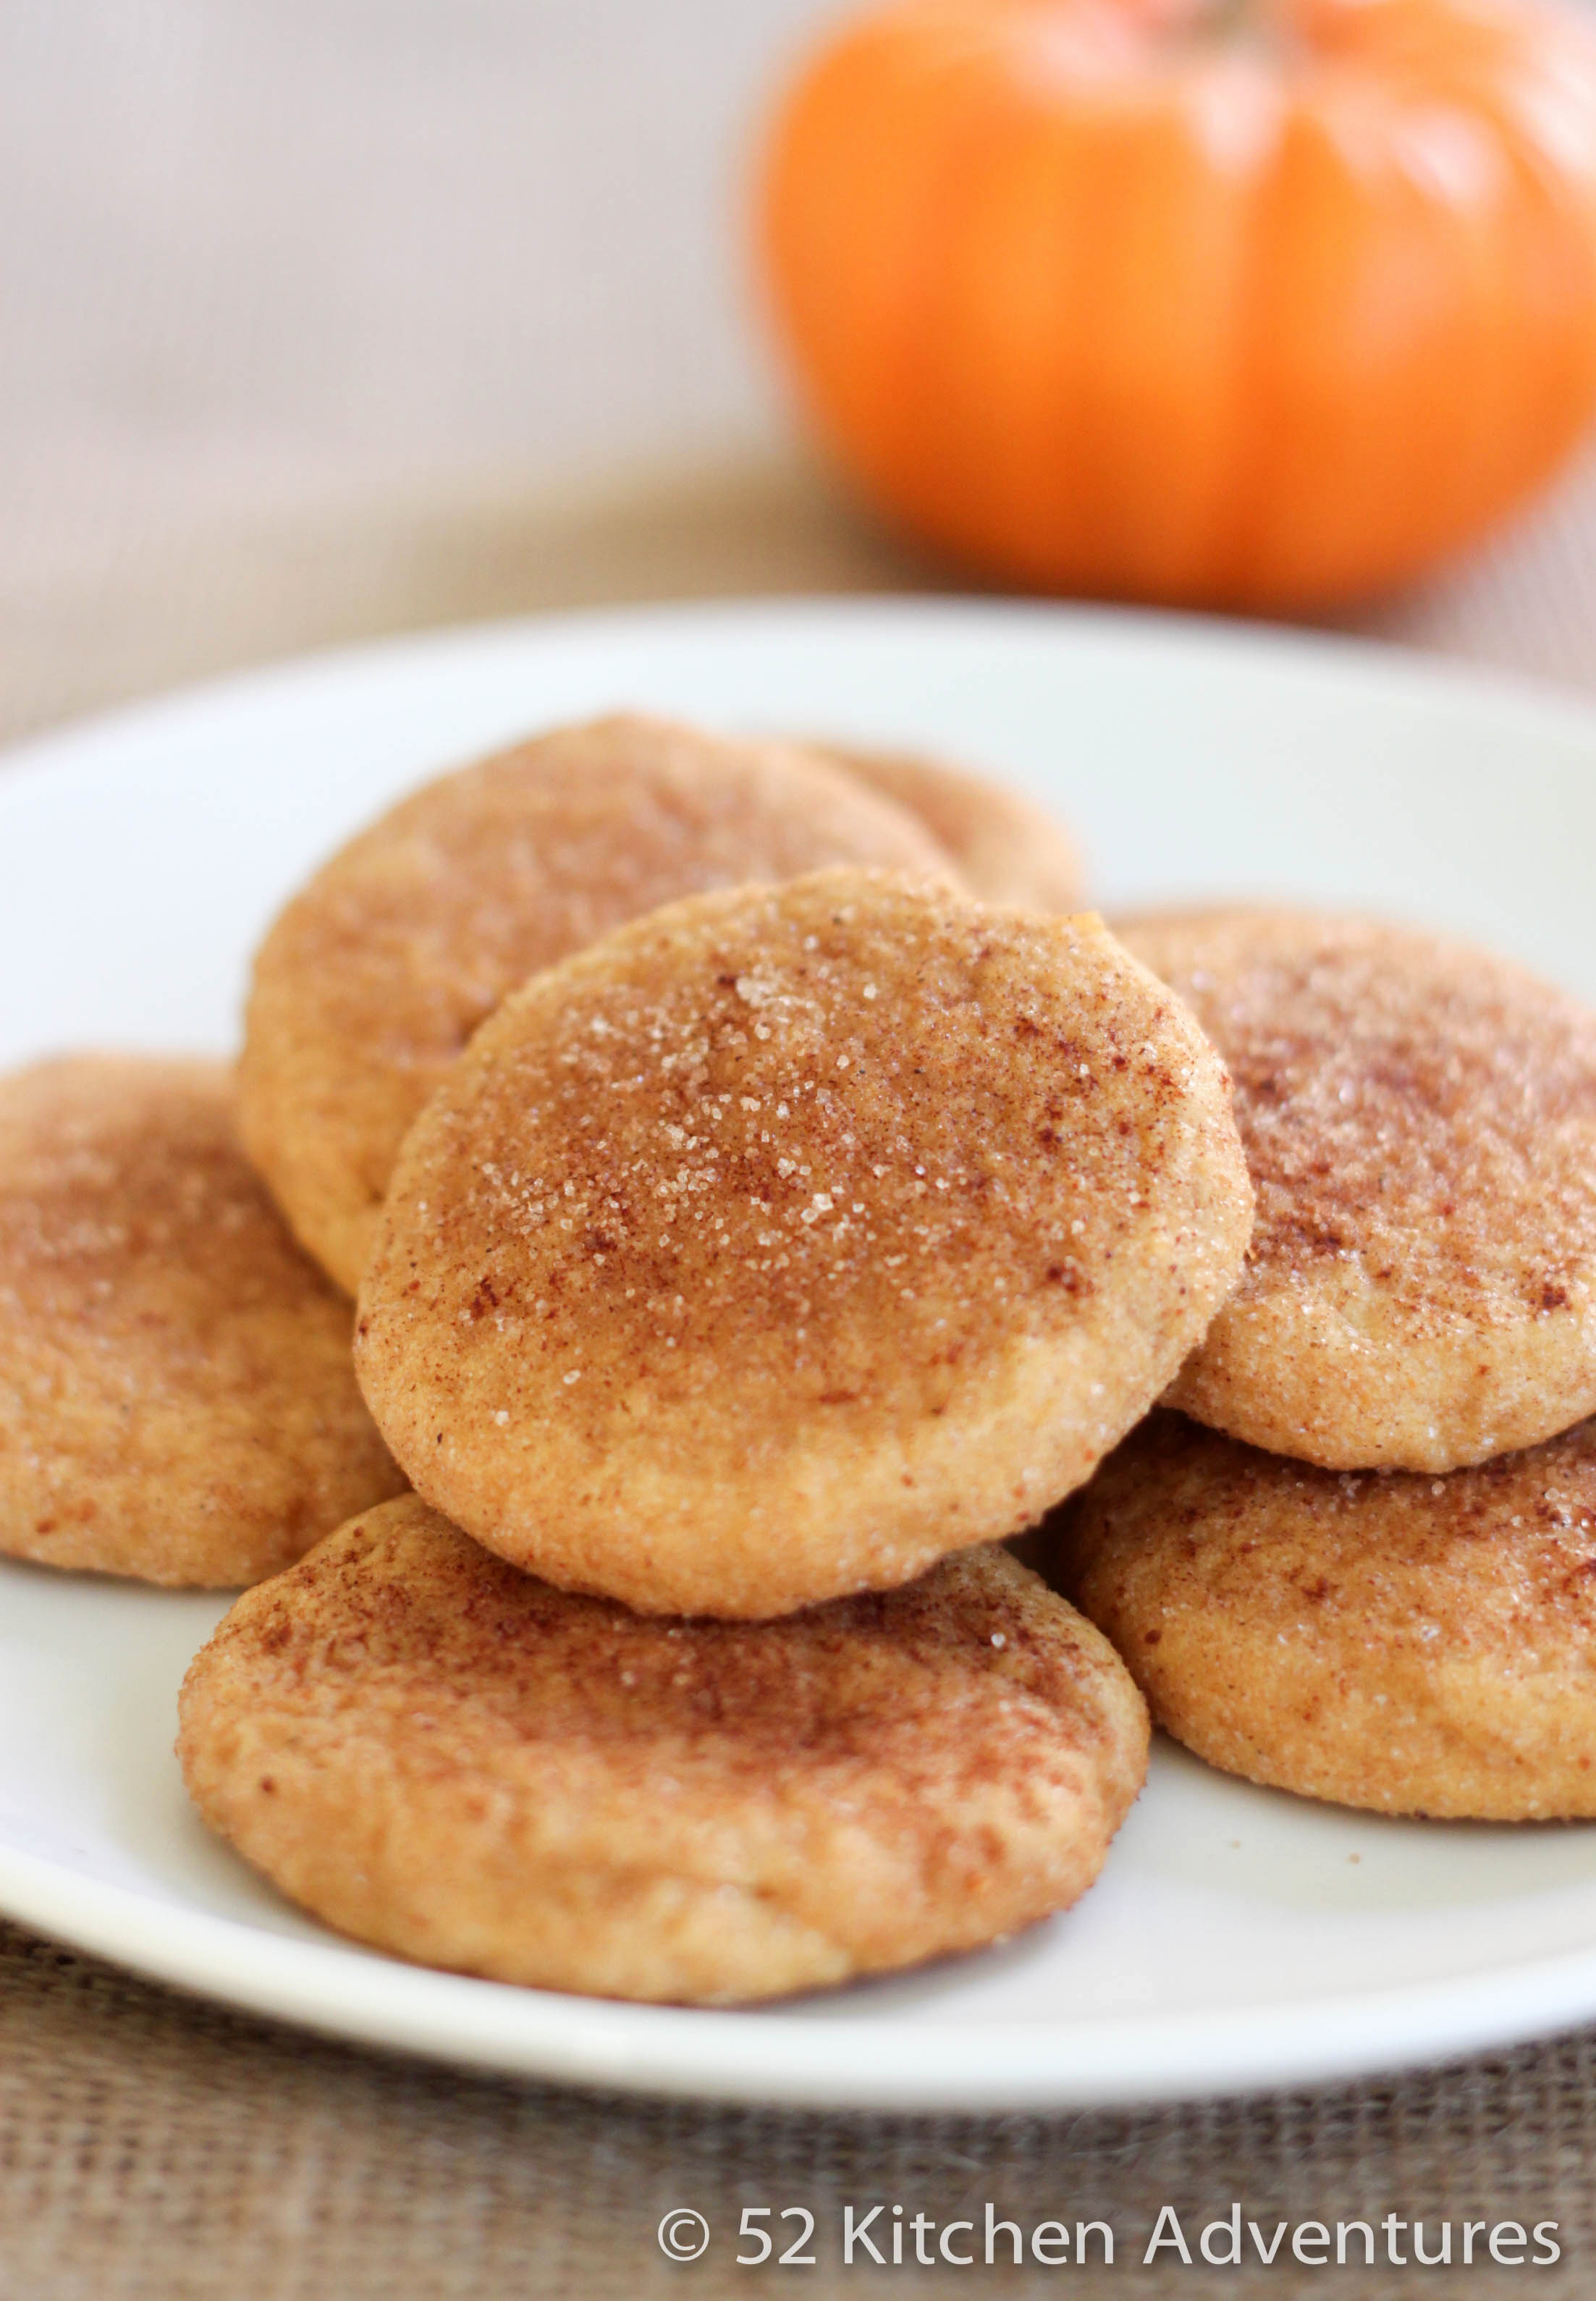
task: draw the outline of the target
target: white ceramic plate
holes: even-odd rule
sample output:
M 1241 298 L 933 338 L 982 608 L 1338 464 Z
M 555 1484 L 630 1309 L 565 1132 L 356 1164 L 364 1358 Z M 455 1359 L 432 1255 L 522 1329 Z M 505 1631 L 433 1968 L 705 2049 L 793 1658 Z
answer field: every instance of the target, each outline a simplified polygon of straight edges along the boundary
M 1596 998 L 1596 710 L 1351 645 L 1147 617 L 994 606 L 849 603 L 668 611 L 504 627 L 328 657 L 132 712 L 18 753 L 0 781 L 0 1064 L 68 1045 L 230 1048 L 249 950 L 280 899 L 350 828 L 424 774 L 538 724 L 631 703 L 736 727 L 806 730 L 936 748 L 988 764 L 1061 809 L 1082 830 L 1105 906 L 1168 895 L 1294 891 L 1473 933 Z M 171 1750 L 178 1681 L 224 1603 L 0 1563 L 0 1907 L 45 1930 L 173 1983 L 336 2033 L 484 2066 L 622 2088 L 835 2105 L 986 2108 L 1147 2100 L 1333 2076 L 1462 2052 L 1596 2016 L 1596 1828 L 1414 1825 L 1357 1816 L 1234 1783 L 1166 1746 L 1099 1884 L 1075 1909 L 1002 1950 L 766 2012 L 646 2009 L 520 1990 L 412 1968 L 347 1945 L 278 1900 L 191 1816 Z

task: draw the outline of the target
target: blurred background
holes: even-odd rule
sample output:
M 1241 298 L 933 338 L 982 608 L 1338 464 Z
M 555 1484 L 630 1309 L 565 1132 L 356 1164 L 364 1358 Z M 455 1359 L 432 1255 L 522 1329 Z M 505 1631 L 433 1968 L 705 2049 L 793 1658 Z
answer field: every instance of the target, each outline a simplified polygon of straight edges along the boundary
M 10 734 L 196 673 L 372 632 L 593 599 L 944 582 L 849 511 L 801 446 L 757 312 L 748 241 L 748 177 L 757 130 L 779 84 L 838 10 L 833 0 L 10 0 L 0 24 L 0 725 Z M 1596 469 L 1587 456 L 1531 515 L 1445 577 L 1342 622 L 1569 680 L 1596 681 Z

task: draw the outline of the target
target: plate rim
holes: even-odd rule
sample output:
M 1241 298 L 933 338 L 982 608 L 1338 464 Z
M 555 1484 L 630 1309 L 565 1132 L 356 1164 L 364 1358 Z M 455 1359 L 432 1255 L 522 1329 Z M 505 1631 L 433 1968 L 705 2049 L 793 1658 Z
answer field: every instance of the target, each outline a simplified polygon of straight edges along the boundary
M 1596 694 L 1570 682 L 1421 648 L 1380 635 L 1206 612 L 1087 600 L 1052 600 L 976 593 L 875 592 L 859 595 L 819 591 L 646 602 L 464 620 L 261 658 L 57 722 L 0 746 L 0 795 L 18 779 L 71 765 L 71 754 L 81 748 L 157 732 L 163 720 L 180 722 L 366 672 L 384 673 L 408 659 L 498 653 L 529 642 L 624 638 L 706 622 L 759 628 L 805 618 L 816 626 L 867 623 L 882 632 L 920 620 L 988 625 L 993 630 L 1079 632 L 1132 652 L 1139 643 L 1175 644 L 1189 654 L 1250 657 L 1299 673 L 1349 669 L 1389 690 L 1425 703 L 1464 695 L 1481 707 L 1537 718 L 1557 732 L 1596 739 Z
M 905 2016 L 789 2018 L 774 2007 L 715 2008 L 652 2004 L 537 1989 L 414 1964 L 330 1933 L 326 1942 L 299 1938 L 69 1870 L 48 1858 L 0 1844 L 0 1911 L 54 1939 L 177 1992 L 344 2042 L 456 2067 L 614 2094 L 860 2114 L 932 2115 L 1133 2109 L 1374 2080 L 1572 2031 L 1596 2015 L 1596 1949 L 1525 1959 L 1480 1976 L 1182 2014 L 1116 2015 L 1071 2025 L 1062 2055 L 1056 2029 L 978 2019 L 927 2030 Z

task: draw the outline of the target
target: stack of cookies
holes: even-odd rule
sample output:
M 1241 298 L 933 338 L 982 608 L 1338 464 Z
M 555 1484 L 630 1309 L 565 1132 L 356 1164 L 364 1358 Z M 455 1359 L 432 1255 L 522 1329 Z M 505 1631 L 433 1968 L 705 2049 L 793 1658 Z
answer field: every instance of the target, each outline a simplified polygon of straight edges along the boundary
M 634 718 L 552 735 L 430 785 L 351 843 L 287 908 L 260 952 L 237 1092 L 201 1067 L 89 1060 L 25 1073 L 0 1093 L 0 1527 L 13 1552 L 172 1581 L 255 1581 L 188 1673 L 179 1747 L 205 1817 L 297 1901 L 356 1937 L 428 1962 L 517 1980 L 638 1997 L 737 2002 L 975 1946 L 1067 1904 L 1090 1883 L 1143 1777 L 1147 1712 L 1108 1642 L 1000 1545 L 1086 1479 L 1176 1376 L 1240 1278 L 1253 1206 L 1224 1067 L 1189 1011 L 1090 916 L 1073 916 L 1074 858 L 1061 833 L 1000 793 L 912 762 L 729 742 Z
M 1122 938 L 1195 1013 L 1230 1067 L 1258 1213 L 1244 1277 L 1166 1396 L 1065 1515 L 1062 1581 L 1124 1656 L 1159 1722 L 1209 1761 L 1254 1780 L 1378 1812 L 1502 1820 L 1596 1816 L 1596 1016 L 1515 966 L 1456 942 L 1358 920 L 1258 910 L 1130 920 Z
M 973 1948 L 1071 1903 L 1093 1879 L 1143 1778 L 1151 1715 L 1217 1766 L 1307 1795 L 1385 1811 L 1505 1819 L 1596 1812 L 1596 1017 L 1511 966 L 1430 935 L 1306 913 L 1222 911 L 1103 924 L 1078 911 L 1078 864 L 1062 831 L 991 786 L 923 761 L 722 739 L 632 717 L 549 734 L 429 784 L 353 841 L 288 904 L 259 951 L 240 1067 L 89 1055 L 0 1082 L 0 1548 L 46 1564 L 247 1590 L 190 1669 L 180 1704 L 184 1776 L 206 1820 L 295 1900 L 351 1935 L 416 1960 L 512 1980 L 636 1998 L 740 2003 Z M 1058 1594 L 1003 1545 L 1064 1502 Z

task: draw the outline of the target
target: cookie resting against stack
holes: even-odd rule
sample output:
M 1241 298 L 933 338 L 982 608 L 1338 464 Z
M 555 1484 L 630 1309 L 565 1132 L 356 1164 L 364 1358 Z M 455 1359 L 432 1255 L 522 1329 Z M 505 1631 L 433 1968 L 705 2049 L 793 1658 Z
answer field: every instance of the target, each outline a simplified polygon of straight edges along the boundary
M 349 1361 L 350 1309 L 297 1247 L 238 1147 L 229 1073 L 208 1061 L 88 1054 L 39 1064 L 0 1079 L 0 1552 L 46 1564 L 180 1585 L 232 1587 L 279 1571 L 352 1513 L 401 1492 L 404 1484 L 361 1402 Z
M 1275 912 L 1219 912 L 1126 922 L 1124 940 L 1191 1004 L 1230 1065 L 1258 1212 L 1245 1277 L 1166 1397 L 1194 1422 L 1163 1414 L 1134 1434 L 1064 1517 L 1062 1581 L 1117 1643 L 1161 1722 L 1213 1761 L 1264 1782 L 1379 1810 L 1508 1820 L 1595 1814 L 1596 1673 L 1588 1661 L 1592 1413 L 1596 1407 L 1596 1015 L 1508 962 L 1447 940 L 1359 920 Z
M 1547 1438 L 1596 1409 L 1596 1014 L 1511 962 L 1449 939 L 1361 919 L 1258 910 L 1123 924 L 1123 940 L 1191 1008 L 1229 1067 L 1258 1209 L 1244 1278 L 1171 1391 L 1170 1402 L 1250 1443 L 1333 1468 L 1394 1468 L 1441 1472 Z
M 779 882 L 831 863 L 881 866 L 952 876 L 950 859 L 915 818 L 818 757 L 785 745 L 738 742 L 634 714 L 555 731 L 436 779 L 400 801 L 326 863 L 279 916 L 256 957 L 239 1077 L 245 1142 L 297 1235 L 347 1293 L 356 1293 L 396 1155 L 406 1132 L 479 1025 L 525 979 L 624 922 L 691 892 L 750 882 Z
M 1252 1209 L 1223 1067 L 1187 1013 L 1097 922 L 996 910 L 922 882 L 839 870 L 670 905 L 536 976 L 485 1025 L 405 1139 L 358 1303 L 355 1368 L 378 1424 L 417 1492 L 493 1550 L 564 1587 L 597 1591 L 643 1610 L 758 1618 L 914 1576 L 950 1550 L 1015 1534 L 1083 1479 L 1169 1381 L 1237 1280 Z

